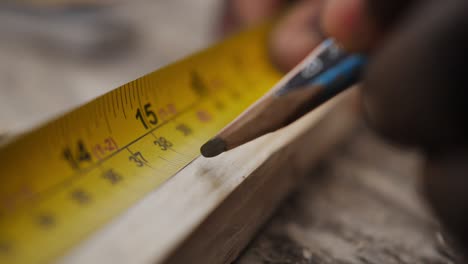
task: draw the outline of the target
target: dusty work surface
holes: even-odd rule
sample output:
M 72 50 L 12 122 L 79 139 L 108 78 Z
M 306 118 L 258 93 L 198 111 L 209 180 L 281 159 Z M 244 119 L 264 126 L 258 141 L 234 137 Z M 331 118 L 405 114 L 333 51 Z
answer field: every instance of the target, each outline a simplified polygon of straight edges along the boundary
M 300 189 L 287 200 L 236 263 L 241 264 L 285 263 L 314 264 L 336 263 L 348 264 L 361 263 L 365 264 L 402 263 L 414 264 L 419 263 L 462 263 L 446 243 L 438 225 L 429 214 L 417 193 L 417 173 L 420 162 L 416 155 L 393 149 L 383 143 L 367 130 L 363 128 L 345 145 L 324 161 L 321 166 L 308 177 Z

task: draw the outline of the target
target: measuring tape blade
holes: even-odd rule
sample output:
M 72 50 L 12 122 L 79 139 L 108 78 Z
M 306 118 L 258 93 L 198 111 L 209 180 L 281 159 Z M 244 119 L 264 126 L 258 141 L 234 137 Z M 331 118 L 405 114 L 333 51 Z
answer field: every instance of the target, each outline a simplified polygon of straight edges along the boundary
M 31 132 L 21 136 L 0 150 L 0 263 L 43 263 L 65 254 L 71 247 L 152 191 L 199 155 L 199 146 L 267 91 L 281 77 L 269 62 L 266 46 L 268 27 L 262 27 L 238 35 L 202 52 L 126 84 Z M 174 198 L 183 194 L 174 192 Z

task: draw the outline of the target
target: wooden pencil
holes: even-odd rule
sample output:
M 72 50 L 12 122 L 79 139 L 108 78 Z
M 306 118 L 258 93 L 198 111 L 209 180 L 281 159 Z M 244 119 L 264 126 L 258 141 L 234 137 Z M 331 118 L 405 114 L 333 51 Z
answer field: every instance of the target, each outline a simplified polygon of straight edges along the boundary
M 232 149 L 254 139 L 283 127 L 289 124 L 358 81 L 362 69 L 366 61 L 364 56 L 357 54 L 348 54 L 344 51 L 332 40 L 328 39 L 320 45 L 266 94 L 223 129 L 213 138 L 204 144 L 201 148 L 202 155 L 206 157 L 214 157 L 225 151 Z

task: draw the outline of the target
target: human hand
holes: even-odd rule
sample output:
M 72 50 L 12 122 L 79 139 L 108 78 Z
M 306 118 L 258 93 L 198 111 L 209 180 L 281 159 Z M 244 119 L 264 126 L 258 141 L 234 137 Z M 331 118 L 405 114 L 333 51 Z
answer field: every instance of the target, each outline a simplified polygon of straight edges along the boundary
M 424 193 L 441 221 L 466 247 L 468 243 L 468 146 L 467 108 L 466 104 L 468 83 L 464 67 L 468 57 L 468 32 L 468 2 L 463 0 L 448 0 L 444 1 L 420 0 L 407 1 L 399 0 L 303 0 L 291 5 L 272 33 L 270 46 L 273 62 L 285 71 L 293 67 L 321 41 L 324 35 L 333 37 L 348 50 L 369 53 L 371 58 L 362 82 L 363 107 L 370 126 L 386 138 L 401 145 L 419 148 L 427 158 L 423 176 Z M 291 1 L 273 0 L 252 1 L 244 0 L 231 0 L 230 16 L 235 18 L 227 29 L 249 25 L 267 17 L 275 15 Z M 247 11 L 250 7 L 254 2 L 256 7 Z

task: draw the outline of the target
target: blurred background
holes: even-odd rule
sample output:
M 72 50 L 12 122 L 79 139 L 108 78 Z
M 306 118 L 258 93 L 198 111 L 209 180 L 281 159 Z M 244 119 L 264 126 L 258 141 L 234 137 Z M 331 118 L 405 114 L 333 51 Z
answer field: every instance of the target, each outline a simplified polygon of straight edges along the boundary
M 0 9 L 0 133 L 7 131 L 13 133 L 28 129 L 119 86 L 134 79 L 203 48 L 212 43 L 216 37 L 215 31 L 223 0 L 134 0 L 130 1 L 116 0 L 20 0 L 18 1 L 1 1 Z

